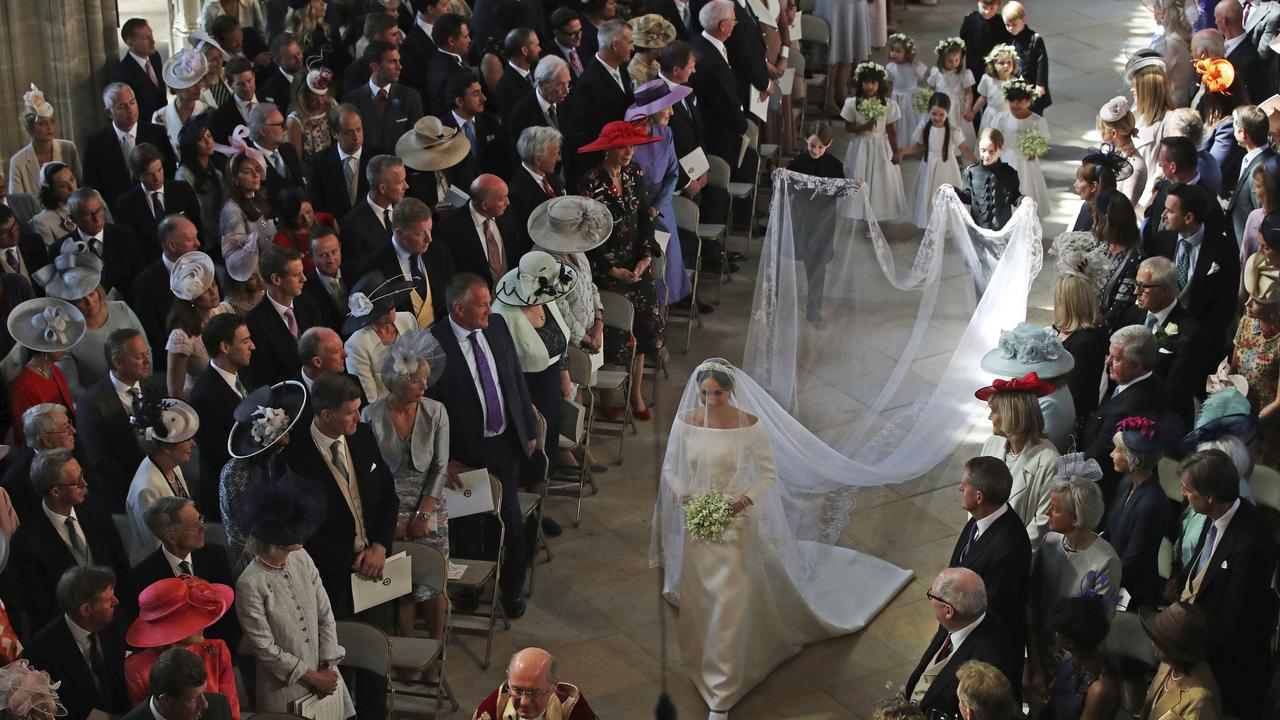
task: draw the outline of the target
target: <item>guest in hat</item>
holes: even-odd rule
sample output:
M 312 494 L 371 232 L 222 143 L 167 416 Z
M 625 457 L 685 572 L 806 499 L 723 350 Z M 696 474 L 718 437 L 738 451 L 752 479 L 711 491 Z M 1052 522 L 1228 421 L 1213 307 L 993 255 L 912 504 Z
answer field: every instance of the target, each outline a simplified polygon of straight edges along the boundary
M 287 712 L 291 702 L 311 693 L 324 696 L 340 693 L 343 717 L 355 716 L 355 707 L 336 667 L 346 654 L 337 641 L 336 625 L 327 594 L 313 559 L 302 547 L 325 518 L 324 495 L 314 491 L 313 484 L 289 473 L 279 480 L 265 484 L 246 499 L 245 515 L 250 534 L 246 550 L 253 558 L 236 582 L 236 610 L 245 634 L 243 649 L 256 660 L 255 710 L 259 712 Z M 275 600 L 288 597 L 294 603 L 288 606 Z
M 23 349 L 24 366 L 10 386 L 9 395 L 15 444 L 20 447 L 26 444 L 22 429 L 22 415 L 28 408 L 41 403 L 55 403 L 67 408 L 74 422 L 72 395 L 64 375 L 55 363 L 63 359 L 67 350 L 75 346 L 85 334 L 86 327 L 84 315 L 68 301 L 56 298 L 47 297 L 28 300 L 13 308 L 6 321 L 8 332 Z
M 261 275 L 259 268 L 259 244 L 255 233 L 223 236 L 221 249 L 226 266 L 225 299 L 232 312 L 243 317 L 264 298 L 266 290 L 266 284 Z
M 156 111 L 150 119 L 154 123 L 164 128 L 176 153 L 180 153 L 179 137 L 182 129 L 189 120 L 206 112 L 209 108 L 201 99 L 204 76 L 208 71 L 209 63 L 205 55 L 193 48 L 183 48 L 165 62 L 163 69 L 164 83 L 175 93 L 172 101 Z
M 1221 692 L 1205 659 L 1209 629 L 1202 610 L 1188 602 L 1176 602 L 1157 613 L 1148 610 L 1141 615 L 1142 627 L 1150 639 L 1155 654 L 1160 663 L 1145 699 L 1143 719 L 1155 720 L 1165 717 L 1192 718 L 1216 718 L 1222 716 Z
M 306 72 L 294 78 L 290 91 L 289 111 L 286 121 L 286 130 L 289 141 L 294 147 L 301 162 L 309 162 L 310 158 L 321 153 L 335 141 L 328 122 L 329 113 L 337 104 L 334 95 L 334 72 L 313 59 Z
M 1109 632 L 1109 621 L 1103 604 L 1095 597 L 1069 597 L 1058 601 L 1049 617 L 1049 627 L 1067 655 L 1058 667 L 1044 717 L 1050 720 L 1080 720 L 1087 717 L 1110 718 L 1120 709 L 1122 696 L 1119 678 L 1110 665 L 1103 645 Z M 999 717 L 1018 717 L 1011 713 Z
M 235 422 L 226 441 L 230 459 L 221 471 L 218 496 L 222 519 L 227 538 L 227 551 L 234 570 L 239 573 L 247 559 L 243 554 L 249 531 L 245 499 L 255 485 L 268 482 L 273 470 L 270 466 L 278 451 L 289 444 L 289 434 L 307 406 L 307 391 L 300 381 L 285 381 L 269 387 L 265 386 L 257 389 L 236 406 L 234 413 Z
M 1123 586 L 1131 596 L 1130 608 L 1153 607 L 1159 603 L 1162 584 L 1158 569 L 1158 552 L 1169 520 L 1169 504 L 1156 476 L 1156 469 L 1164 454 L 1159 427 L 1155 421 L 1144 417 L 1131 417 L 1120 421 L 1113 439 L 1114 449 L 1111 456 L 1115 469 L 1121 476 L 1116 494 L 1108 510 L 1104 535 L 1121 558 Z
M 0 706 L 7 716 L 15 720 L 46 720 L 50 718 L 66 716 L 67 711 L 60 700 L 57 692 L 61 685 L 61 681 L 54 681 L 47 672 L 34 669 L 26 659 L 11 662 L 0 669 Z
M 643 172 L 633 161 L 636 146 L 657 142 L 662 138 L 648 135 L 644 128 L 628 122 L 615 121 L 607 123 L 593 142 L 579 148 L 579 154 L 601 152 L 599 164 L 584 175 L 581 193 L 608 206 L 614 221 L 613 229 L 608 239 L 589 254 L 594 278 L 599 289 L 619 292 L 633 304 L 634 320 L 632 332 L 605 329 L 605 362 L 626 366 L 634 339 L 634 359 L 628 369 L 636 380 L 642 376 L 645 355 L 655 356 L 665 347 L 665 321 L 658 302 L 654 261 L 663 254 L 654 238 L 652 213 L 643 186 Z M 641 393 L 642 383 L 633 381 L 628 405 L 638 420 L 650 420 L 651 412 Z M 610 410 L 611 416 L 620 417 L 620 411 Z
M 231 59 L 231 55 L 220 43 L 204 30 L 198 29 L 190 32 L 187 37 L 188 44 L 206 57 L 208 69 L 201 83 L 201 101 L 210 108 L 217 108 L 231 99 L 233 92 L 224 73 L 225 63 Z
M 175 299 L 170 308 L 168 322 L 169 333 L 165 348 L 167 353 L 166 376 L 169 396 L 187 400 L 198 379 L 210 368 L 210 357 L 202 338 L 202 332 L 209 319 L 216 315 L 231 312 L 231 306 L 221 301 L 219 290 L 215 281 L 213 260 L 206 253 L 195 251 L 184 254 L 174 263 L 170 274 L 169 287 Z
M 652 13 L 632 18 L 626 22 L 632 31 L 635 53 L 627 67 L 628 72 L 636 89 L 637 97 L 643 85 L 657 78 L 659 72 L 658 57 L 660 51 L 676 39 L 677 33 L 674 25 L 659 14 Z
M 1075 429 L 1075 400 L 1067 381 L 1076 364 L 1073 355 L 1065 349 L 1053 327 L 1042 327 L 1028 323 L 1021 323 L 1010 331 L 1002 331 L 998 345 L 983 356 L 981 363 L 982 370 L 1008 377 L 1020 377 L 1033 372 L 1053 388 L 1049 395 L 1040 398 L 1039 404 L 1044 421 L 1043 435 L 1062 453 L 1069 449 Z M 1096 395 L 1096 382 L 1091 392 Z
M 655 231 L 665 232 L 669 236 L 662 260 L 664 267 L 658 289 L 660 302 L 665 306 L 677 303 L 690 295 L 692 286 L 684 265 L 672 197 L 676 191 L 681 172 L 675 149 L 672 130 L 668 125 L 673 113 L 673 106 L 688 97 L 693 91 L 688 85 L 668 84 L 666 80 L 656 79 L 637 87 L 634 102 L 626 113 L 626 120 L 639 124 L 648 133 L 660 139 L 656 142 L 636 147 L 633 162 L 642 170 L 644 186 L 649 206 L 657 211 L 652 221 Z
M 598 288 L 593 280 L 587 254 L 600 246 L 611 235 L 613 218 L 607 206 L 593 199 L 576 196 L 563 196 L 541 203 L 527 220 L 527 230 L 535 249 L 550 253 L 577 272 L 580 280 L 557 300 L 558 309 L 567 324 L 569 341 L 593 356 L 602 352 L 604 334 L 603 309 Z
M 133 528 L 123 539 L 129 553 L 131 565 L 135 565 L 161 545 L 146 524 L 144 515 L 157 498 L 167 496 L 195 498 L 180 465 L 190 461 L 201 419 L 194 408 L 182 400 L 149 394 L 144 393 L 134 398 L 131 422 L 145 455 L 134 475 L 128 491 L 126 510 Z
M 470 142 L 459 128 L 446 126 L 435 116 L 424 116 L 416 121 L 411 130 L 401 135 L 395 144 L 395 155 L 402 160 L 407 171 L 406 178 L 408 185 L 407 194 L 420 200 L 433 208 L 451 207 L 449 193 L 450 188 L 457 186 L 458 191 L 465 193 L 462 163 L 470 153 Z
M 399 505 L 395 534 L 398 539 L 421 543 L 437 550 L 448 559 L 449 553 L 448 513 L 444 495 L 445 484 L 450 482 L 446 472 L 449 461 L 449 420 L 444 405 L 424 396 L 425 389 L 441 377 L 445 361 L 444 353 L 435 337 L 425 330 L 415 330 L 399 337 L 380 364 L 380 378 L 389 393 L 362 410 L 361 417 L 372 429 L 382 455 L 392 473 Z M 414 585 L 411 599 L 400 603 L 398 618 L 399 634 L 412 638 L 415 619 L 421 613 L 433 640 L 443 638 L 449 603 L 441 587 Z
M 995 379 L 991 385 L 977 390 L 975 397 L 989 404 L 993 435 L 985 441 L 981 454 L 1002 460 L 1009 468 L 1013 480 L 1008 502 L 1026 527 L 1032 544 L 1036 547 L 1049 526 L 1049 499 L 1046 487 L 1052 478 L 1059 452 L 1044 435 L 1044 417 L 1038 401 L 1054 391 L 1053 384 L 1041 380 L 1034 371 L 1020 378 L 1008 380 Z
M 240 715 L 239 700 L 235 684 L 231 654 L 224 640 L 203 637 L 203 632 L 221 618 L 232 606 L 235 596 L 231 587 L 221 584 L 212 584 L 191 574 L 157 581 L 143 590 L 138 599 L 139 606 L 138 617 L 128 629 L 125 638 L 129 645 L 143 649 L 126 657 L 124 671 L 130 703 L 136 706 L 150 696 L 150 672 L 161 656 L 171 648 L 184 648 L 199 657 L 207 674 L 205 691 L 224 695 L 230 705 L 231 719 L 238 720 Z
M 1280 399 L 1277 395 L 1277 384 L 1280 380 L 1280 308 L 1276 282 L 1280 271 L 1268 262 L 1264 253 L 1258 252 L 1251 256 L 1245 266 L 1243 275 L 1245 288 L 1249 298 L 1245 305 L 1245 315 L 1240 319 L 1235 336 L 1231 359 L 1232 372 L 1240 374 L 1247 383 L 1247 395 L 1252 413 L 1262 422 L 1261 460 L 1264 464 L 1273 465 L 1280 459 L 1280 434 L 1274 430 L 1275 424 L 1271 422 L 1280 412 Z
M 366 399 L 370 402 L 386 397 L 389 391 L 381 379 L 380 370 L 392 344 L 403 335 L 417 329 L 418 325 L 412 313 L 397 310 L 397 305 L 412 288 L 413 284 L 398 277 L 388 280 L 379 272 L 373 272 L 357 281 L 348 297 L 348 313 L 342 327 L 342 334 L 349 337 L 345 343 L 347 371 L 359 381 Z
M 23 110 L 19 117 L 32 142 L 19 150 L 10 158 L 8 168 L 8 192 L 12 194 L 19 193 L 38 194 L 40 189 L 39 175 L 43 166 L 51 162 L 58 162 L 68 167 L 76 178 L 83 177 L 76 147 L 72 141 L 57 139 L 57 124 L 54 107 L 48 102 L 43 92 L 32 83 L 29 90 L 23 96 Z

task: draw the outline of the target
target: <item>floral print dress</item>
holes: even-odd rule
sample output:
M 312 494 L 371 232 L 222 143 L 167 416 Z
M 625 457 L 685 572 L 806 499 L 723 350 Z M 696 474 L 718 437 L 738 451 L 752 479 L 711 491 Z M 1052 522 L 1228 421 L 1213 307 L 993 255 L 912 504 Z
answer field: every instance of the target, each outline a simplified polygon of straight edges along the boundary
M 607 170 L 599 165 L 584 177 L 583 194 L 605 204 L 610 210 L 614 220 L 613 232 L 603 244 L 587 253 L 595 282 L 600 291 L 614 291 L 627 297 L 634 306 L 633 334 L 637 353 L 655 354 L 664 346 L 664 321 L 658 304 L 653 264 L 648 267 L 638 282 L 626 284 L 610 275 L 609 271 L 616 267 L 632 270 L 644 258 L 654 258 L 661 254 L 653 235 L 653 225 L 643 185 L 643 172 L 636 164 L 629 164 L 622 169 L 620 181 L 621 191 L 616 190 Z M 624 331 L 606 327 L 604 337 L 605 362 L 626 366 L 630 339 Z
M 1275 400 L 1280 379 L 1280 332 L 1267 337 L 1258 321 L 1246 316 L 1241 319 L 1235 336 L 1231 370 L 1244 376 L 1248 383 L 1248 400 L 1255 415 L 1262 409 Z M 1261 442 L 1261 461 L 1270 464 L 1275 462 L 1280 453 L 1280 435 L 1273 428 L 1273 423 L 1262 423 L 1260 428 Z

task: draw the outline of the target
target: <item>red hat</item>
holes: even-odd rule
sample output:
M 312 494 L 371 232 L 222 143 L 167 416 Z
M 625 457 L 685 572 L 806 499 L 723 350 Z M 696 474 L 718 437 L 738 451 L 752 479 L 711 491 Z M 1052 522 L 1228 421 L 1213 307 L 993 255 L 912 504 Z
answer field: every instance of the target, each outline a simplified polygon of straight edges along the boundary
M 657 136 L 650 136 L 645 128 L 646 118 L 642 116 L 630 122 L 622 121 L 613 121 L 606 124 L 602 129 L 597 139 L 589 144 L 579 148 L 578 153 L 586 153 L 657 142 L 661 138 Z
M 1009 392 L 1016 391 L 1029 392 L 1035 394 L 1037 398 L 1044 397 L 1053 393 L 1057 389 L 1052 383 L 1041 381 L 1036 372 L 1031 372 L 1019 379 L 1004 380 L 998 379 L 994 380 L 992 385 L 982 388 L 975 392 L 975 397 L 985 402 L 998 392 Z
M 126 641 L 132 646 L 140 648 L 160 647 L 181 641 L 214 624 L 230 607 L 234 599 L 234 591 L 227 585 L 210 583 L 198 577 L 184 575 L 180 577 L 162 579 L 148 586 L 139 596 L 139 616 L 126 633 Z

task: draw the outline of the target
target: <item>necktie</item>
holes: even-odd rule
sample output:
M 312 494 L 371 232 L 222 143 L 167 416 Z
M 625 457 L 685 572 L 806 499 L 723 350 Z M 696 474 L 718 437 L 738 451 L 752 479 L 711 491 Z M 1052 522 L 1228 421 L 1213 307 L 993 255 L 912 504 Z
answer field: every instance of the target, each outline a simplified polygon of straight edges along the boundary
M 1196 570 L 1192 577 L 1198 576 L 1201 574 L 1211 558 L 1214 548 L 1217 532 L 1216 524 L 1210 521 L 1209 529 L 1201 552 L 1196 564 Z
M 292 307 L 285 309 L 283 314 L 289 331 L 295 339 L 298 337 L 299 333 L 295 315 Z
M 573 69 L 573 73 L 575 77 L 579 76 L 583 71 L 583 67 L 576 51 L 574 48 L 569 48 L 568 52 L 570 63 Z
M 340 441 L 334 440 L 330 446 L 331 458 L 334 466 L 342 477 L 343 481 L 349 483 L 349 476 L 342 450 Z
M 133 139 L 128 133 L 122 135 L 121 142 L 122 151 L 125 161 L 127 167 L 128 165 L 129 159 L 133 146 Z
M 347 185 L 347 192 L 350 204 L 354 205 L 357 193 L 357 157 L 351 156 L 344 161 L 344 174 Z
M 384 227 L 389 233 L 392 229 L 392 220 L 390 208 L 388 207 L 383 209 L 383 219 Z
M 683 23 L 686 28 L 691 28 L 691 17 L 688 3 L 685 3 L 681 8 L 681 18 Z
M 482 346 L 479 341 L 479 331 L 473 331 L 469 337 L 472 344 L 476 367 L 484 397 L 484 401 L 486 413 L 486 431 L 495 434 L 502 428 L 503 422 L 497 388 Z
M 494 233 L 492 219 L 486 219 L 483 224 L 487 256 L 489 265 L 495 280 L 501 277 L 503 270 L 503 266 L 500 248 Z
M 96 679 L 101 682 L 105 665 L 105 658 L 101 648 L 97 633 L 89 633 L 89 647 L 90 663 L 92 671 Z
M 165 211 L 160 191 L 156 191 L 151 194 L 151 196 L 153 211 L 157 224 L 163 221 L 165 215 Z
M 190 564 L 187 560 L 181 560 L 178 565 L 179 575 L 193 575 L 192 568 Z
M 68 516 L 64 522 L 68 533 L 68 537 L 72 548 L 77 556 L 77 564 L 83 566 L 89 564 L 89 557 L 87 547 L 76 526 L 76 518 Z
M 375 109 L 376 117 L 380 120 L 384 118 L 388 100 L 388 92 L 384 89 L 380 89 L 377 94 L 375 101 Z
M 1145 328 L 1154 333 L 1158 324 L 1158 317 L 1154 313 L 1148 312 L 1144 324 Z
M 245 103 L 244 117 L 247 123 L 248 118 L 252 111 L 255 104 L 252 100 Z
M 272 163 L 278 174 L 284 177 L 288 177 L 288 172 L 283 160 L 281 153 L 278 150 L 272 153 Z
M 948 635 L 938 652 L 936 658 L 936 662 L 943 662 L 949 657 L 953 649 L 951 638 L 949 634 Z
M 1179 246 L 1180 252 L 1178 256 L 1176 265 L 1178 280 L 1179 291 L 1185 288 L 1189 280 L 1192 246 L 1185 240 L 1179 239 Z
M 421 254 L 414 254 L 410 255 L 409 262 L 414 287 L 421 299 L 427 297 L 427 282 L 422 270 L 421 263 Z
M 94 237 L 89 237 L 87 240 L 87 244 L 90 251 L 102 258 L 101 241 Z
M 533 72 L 531 67 L 531 71 L 526 74 L 525 78 L 529 83 L 533 87 L 536 89 L 536 79 Z
M 545 175 L 543 175 L 541 181 L 542 187 L 548 198 L 553 198 L 558 197 L 556 193 Z
M 7 267 L 14 272 L 18 272 L 20 267 L 16 250 L 13 248 L 6 248 L 4 252 L 5 260 Z
M 155 87 L 159 88 L 160 84 L 152 64 L 149 58 L 143 63 L 148 77 L 151 82 Z
M 960 560 L 963 561 L 977 537 L 978 527 L 977 523 L 975 522 L 972 529 L 968 534 L 968 537 L 960 555 Z
M 248 395 L 247 388 L 243 384 L 237 373 L 236 378 L 235 385 L 235 389 L 237 393 L 242 399 Z
M 547 115 L 552 127 L 558 130 L 560 129 L 556 107 L 553 103 L 547 107 Z
M 336 302 L 342 297 L 343 291 L 340 278 L 337 276 L 333 276 L 327 278 L 330 292 Z
M 473 121 L 469 120 L 463 123 L 463 127 L 464 133 L 468 140 L 471 146 L 471 152 L 475 154 L 476 148 L 476 138 L 474 130 L 474 125 Z

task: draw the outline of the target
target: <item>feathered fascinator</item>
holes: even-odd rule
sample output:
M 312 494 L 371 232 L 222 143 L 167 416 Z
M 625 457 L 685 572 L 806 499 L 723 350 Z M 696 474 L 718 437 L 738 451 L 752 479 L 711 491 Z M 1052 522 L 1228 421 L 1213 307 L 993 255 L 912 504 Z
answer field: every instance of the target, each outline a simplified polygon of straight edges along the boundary
M 1120 433 L 1122 441 L 1125 447 L 1132 451 L 1146 455 L 1162 450 L 1163 444 L 1160 437 L 1160 429 L 1156 422 L 1150 418 L 1138 416 L 1132 416 L 1123 419 L 1116 424 L 1116 432 Z
M 193 438 L 199 427 L 199 418 L 194 408 L 181 399 L 141 393 L 134 396 L 130 424 L 146 440 L 174 444 L 180 443 Z
M 0 669 L 0 706 L 11 716 L 17 718 L 40 717 L 40 713 L 55 717 L 63 717 L 68 713 L 57 696 L 57 690 L 61 684 L 52 680 L 48 673 L 32 668 L 26 659 L 19 659 Z
M 39 118 L 46 118 L 54 116 L 54 108 L 46 99 L 44 93 L 31 82 L 29 91 L 24 94 L 23 98 L 24 106 L 26 110 L 33 113 Z
M 1083 278 L 1096 288 L 1103 288 L 1110 276 L 1110 257 L 1106 244 L 1098 240 L 1091 232 L 1079 231 L 1070 231 L 1059 234 L 1053 241 L 1049 253 L 1056 256 L 1060 274 L 1073 275 Z
M 1003 93 L 1004 98 L 1008 101 L 1021 100 L 1030 100 L 1034 102 L 1041 96 L 1035 86 L 1020 78 L 1014 78 L 1004 84 Z
M 1127 98 L 1121 96 L 1117 96 L 1108 101 L 1099 111 L 1099 118 L 1107 122 L 1118 122 L 1130 113 L 1130 108 Z
M 1194 62 L 1195 71 L 1200 75 L 1202 84 L 1207 91 L 1229 95 L 1228 90 L 1234 82 L 1236 73 L 1232 64 L 1227 59 L 1218 59 L 1206 58 Z
M 957 50 L 964 52 L 966 48 L 965 42 L 962 38 L 953 36 L 940 40 L 935 47 L 935 51 L 937 55 L 942 56 L 949 52 Z
M 1099 168 L 1107 168 L 1114 174 L 1117 181 L 1122 181 L 1127 179 L 1133 174 L 1134 170 L 1130 161 L 1117 152 L 1112 144 L 1104 144 L 1099 147 L 1090 149 L 1081 162 L 1092 164 Z
M 427 384 L 431 385 L 442 374 L 445 363 L 445 355 L 443 349 L 434 335 L 426 329 L 420 329 L 402 335 L 394 342 L 382 364 L 381 371 L 385 384 L 390 380 L 408 378 L 418 373 L 425 362 L 428 369 Z
M 1080 477 L 1095 483 L 1101 480 L 1103 476 L 1103 472 L 1099 464 L 1095 459 L 1087 457 L 1083 451 L 1060 456 L 1055 463 L 1054 480 L 1067 479 L 1071 477 Z

